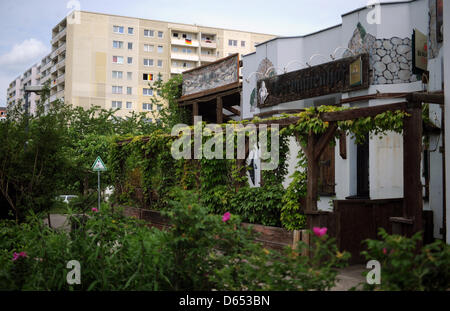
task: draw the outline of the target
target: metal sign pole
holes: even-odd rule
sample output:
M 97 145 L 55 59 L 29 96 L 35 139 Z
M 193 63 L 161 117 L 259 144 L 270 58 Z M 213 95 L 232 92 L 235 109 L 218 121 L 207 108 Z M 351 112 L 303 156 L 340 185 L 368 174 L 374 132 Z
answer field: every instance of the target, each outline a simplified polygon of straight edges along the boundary
M 98 171 L 98 209 L 100 212 L 100 205 L 101 195 L 100 190 L 101 192 L 100 187 L 100 171 Z

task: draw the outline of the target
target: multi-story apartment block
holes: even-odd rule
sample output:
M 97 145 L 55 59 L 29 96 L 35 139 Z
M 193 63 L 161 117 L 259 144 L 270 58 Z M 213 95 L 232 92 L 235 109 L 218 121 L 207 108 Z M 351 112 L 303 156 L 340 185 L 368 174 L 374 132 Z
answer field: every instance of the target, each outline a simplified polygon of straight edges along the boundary
M 151 97 L 156 95 L 149 85 L 160 76 L 165 82 L 172 76 L 201 65 L 210 63 L 222 57 L 237 53 L 243 55 L 254 51 L 255 45 L 275 37 L 271 35 L 159 21 L 80 11 L 71 14 L 79 14 L 74 20 L 72 15 L 64 19 L 52 29 L 52 52 L 36 66 L 40 74 L 39 84 L 49 80 L 51 89 L 50 100 L 61 99 L 74 106 L 88 107 L 96 105 L 106 109 L 119 108 L 118 116 L 124 116 L 131 112 L 153 111 L 157 113 L 158 108 L 152 105 Z M 15 90 L 13 85 L 17 80 L 10 84 L 11 94 L 15 93 L 20 97 L 21 93 Z
M 7 90 L 7 105 L 15 104 L 24 99 L 24 94 L 23 90 L 25 86 L 32 85 L 36 85 L 40 83 L 40 65 L 36 64 L 26 70 L 23 74 L 12 81 L 9 86 Z M 39 100 L 39 94 L 31 93 L 29 97 L 29 112 L 34 114 L 36 108 L 36 104 Z

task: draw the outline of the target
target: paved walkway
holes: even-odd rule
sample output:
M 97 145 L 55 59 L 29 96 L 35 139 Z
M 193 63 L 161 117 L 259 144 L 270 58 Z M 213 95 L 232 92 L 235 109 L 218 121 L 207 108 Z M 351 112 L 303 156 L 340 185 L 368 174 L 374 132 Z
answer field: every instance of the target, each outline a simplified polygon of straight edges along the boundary
M 362 272 L 368 270 L 362 265 L 354 265 L 339 270 L 338 281 L 336 285 L 331 291 L 346 291 L 357 285 L 357 289 L 362 289 L 360 283 L 364 283 L 366 282 L 365 278 L 362 274 Z

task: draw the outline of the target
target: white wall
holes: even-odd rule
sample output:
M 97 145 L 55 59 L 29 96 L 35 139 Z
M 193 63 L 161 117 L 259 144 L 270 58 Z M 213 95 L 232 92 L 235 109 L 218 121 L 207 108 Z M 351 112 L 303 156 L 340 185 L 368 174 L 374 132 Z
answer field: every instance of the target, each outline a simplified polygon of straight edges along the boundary
M 444 54 L 445 56 L 444 61 L 445 75 L 444 73 L 445 81 L 445 118 L 449 125 L 450 115 L 450 4 L 448 0 L 444 2 Z M 446 239 L 447 243 L 450 243 L 450 222 L 448 220 L 450 213 L 450 134 L 448 129 L 445 136 L 446 170 L 446 206 L 447 224 L 446 232 L 447 236 Z M 447 129 L 450 128 L 447 124 Z

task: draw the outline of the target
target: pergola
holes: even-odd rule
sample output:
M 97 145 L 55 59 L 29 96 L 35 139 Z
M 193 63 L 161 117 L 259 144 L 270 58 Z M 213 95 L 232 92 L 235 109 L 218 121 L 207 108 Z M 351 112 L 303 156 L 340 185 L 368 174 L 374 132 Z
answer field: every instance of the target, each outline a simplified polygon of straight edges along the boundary
M 323 113 L 319 116 L 322 120 L 331 123 L 326 132 L 319 136 L 309 132 L 307 146 L 302 146 L 298 138 L 297 139 L 303 150 L 308 161 L 307 174 L 307 192 L 305 212 L 307 216 L 307 225 L 309 229 L 320 223 L 321 213 L 317 207 L 318 189 L 319 159 L 326 147 L 337 131 L 337 122 L 375 116 L 387 111 L 404 111 L 410 115 L 404 119 L 403 128 L 403 171 L 404 189 L 403 212 L 402 217 L 390 217 L 393 233 L 409 236 L 422 230 L 422 213 L 423 205 L 421 175 L 421 162 L 423 123 L 422 116 L 422 103 L 427 103 L 444 105 L 444 95 L 440 93 L 405 93 L 401 95 L 406 101 L 395 103 L 347 110 L 343 111 Z M 283 119 L 263 121 L 259 124 L 287 126 L 299 122 L 299 117 L 292 116 Z M 374 96 L 371 95 L 354 99 L 359 101 Z M 396 96 L 377 96 L 384 98 L 400 97 Z M 345 135 L 341 135 L 341 140 L 345 139 Z M 341 142 L 341 148 L 346 145 Z

